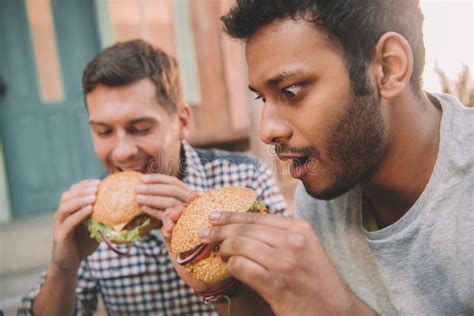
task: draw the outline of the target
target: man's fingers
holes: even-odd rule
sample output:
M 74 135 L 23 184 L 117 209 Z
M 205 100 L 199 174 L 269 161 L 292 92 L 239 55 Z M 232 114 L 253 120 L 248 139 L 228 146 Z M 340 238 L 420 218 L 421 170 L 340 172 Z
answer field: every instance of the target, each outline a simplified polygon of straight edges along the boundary
M 169 217 L 172 221 L 176 222 L 179 218 L 184 210 L 186 206 L 184 205 L 180 205 L 173 207 L 169 209 Z
M 169 184 L 177 186 L 183 189 L 187 189 L 187 185 L 182 181 L 177 178 L 176 177 L 163 174 L 155 173 L 151 173 L 153 174 L 146 174 L 141 177 L 141 181 L 145 184 L 158 183 L 165 184 Z
M 189 190 L 174 185 L 166 184 L 140 184 L 135 186 L 136 191 L 141 195 L 154 196 L 165 197 L 169 197 L 177 199 L 183 202 L 185 202 L 189 194 Z
M 190 203 L 199 197 L 200 195 L 197 191 L 193 191 L 187 196 L 186 201 L 188 203 Z
M 142 206 L 141 208 L 143 212 L 156 219 L 160 221 L 162 221 L 162 216 L 164 212 L 165 211 L 156 209 L 146 206 Z
M 171 238 L 172 231 L 174 227 L 176 222 L 179 218 L 185 207 L 184 205 L 178 205 L 178 206 L 170 208 L 165 211 L 162 216 L 162 223 L 163 221 L 162 232 L 163 236 L 167 239 Z
M 217 209 L 216 212 L 212 212 L 209 217 L 209 222 L 213 225 L 217 226 L 231 224 L 259 224 L 267 226 L 272 226 L 278 228 L 286 229 L 291 226 L 294 225 L 297 220 L 280 215 L 260 213 L 234 212 L 220 212 L 219 213 Z
M 287 242 L 287 236 L 289 232 L 278 227 L 255 224 L 228 224 L 224 226 L 216 226 L 203 229 L 199 234 L 200 238 L 203 243 L 210 243 L 208 244 L 220 243 L 229 238 L 234 238 L 239 236 L 243 236 L 254 239 L 273 247 L 279 247 L 285 245 Z
M 60 200 L 60 204 L 62 204 L 70 200 L 80 196 L 87 195 L 96 194 L 98 191 L 98 185 L 94 184 L 94 182 L 84 182 L 87 183 L 81 186 L 76 186 L 74 190 L 72 187 L 67 191 L 62 194 Z
M 268 288 L 269 271 L 262 266 L 256 262 L 242 256 L 232 256 L 227 262 L 227 269 L 232 275 L 243 283 L 260 293 L 261 293 L 262 287 L 264 291 L 266 286 Z
M 74 191 L 83 187 L 96 187 L 100 184 L 100 180 L 98 179 L 85 179 L 87 180 L 83 180 L 77 183 L 76 183 L 70 187 L 69 191 Z
M 66 202 L 62 204 L 56 212 L 55 216 L 57 223 L 61 223 L 66 220 L 66 218 L 70 216 L 70 215 L 83 207 L 84 207 L 91 204 L 95 201 L 96 197 L 96 195 L 86 195 L 78 197 L 77 197 Z
M 143 195 L 139 194 L 136 199 L 138 203 L 142 205 L 151 207 L 151 208 L 164 210 L 178 205 L 183 204 L 183 202 L 175 198 L 169 197 L 157 196 L 147 195 Z
M 85 220 L 92 212 L 92 205 L 88 205 L 88 206 L 83 207 L 66 218 L 67 219 L 63 222 L 63 226 L 66 226 L 68 231 L 71 231 L 75 229 L 75 227 Z
M 276 256 L 278 256 L 278 248 L 275 248 L 268 244 L 259 240 L 250 238 L 245 236 L 236 236 L 236 237 L 225 239 L 219 246 L 219 253 L 224 260 L 237 256 L 244 257 L 257 263 L 267 269 L 271 266 L 274 261 Z

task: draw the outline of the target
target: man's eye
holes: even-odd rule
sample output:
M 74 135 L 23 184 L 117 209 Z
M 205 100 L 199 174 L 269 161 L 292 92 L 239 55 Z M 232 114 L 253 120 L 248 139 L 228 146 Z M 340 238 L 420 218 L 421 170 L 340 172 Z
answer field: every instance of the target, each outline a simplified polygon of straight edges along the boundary
M 257 100 L 261 99 L 264 103 L 266 102 L 266 98 L 261 96 L 262 95 L 258 95 L 253 99 Z
M 282 89 L 282 91 L 286 97 L 290 98 L 294 98 L 299 92 L 302 88 L 302 85 L 301 85 L 296 84 L 292 85 Z
M 96 134 L 100 136 L 107 136 L 111 134 L 112 132 L 112 130 L 110 129 L 99 129 L 101 130 L 96 130 Z
M 130 132 L 134 133 L 135 134 L 145 134 L 151 131 L 151 127 L 148 127 L 144 128 L 131 128 Z

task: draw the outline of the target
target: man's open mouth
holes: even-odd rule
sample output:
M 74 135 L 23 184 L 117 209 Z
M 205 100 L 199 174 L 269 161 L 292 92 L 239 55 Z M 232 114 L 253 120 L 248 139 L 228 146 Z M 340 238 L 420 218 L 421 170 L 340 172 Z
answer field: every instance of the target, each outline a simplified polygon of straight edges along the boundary
M 116 168 L 117 172 L 130 171 L 136 171 L 144 173 L 146 173 L 146 168 L 144 168 L 141 166 L 127 167 L 123 167 L 115 166 L 115 170 Z

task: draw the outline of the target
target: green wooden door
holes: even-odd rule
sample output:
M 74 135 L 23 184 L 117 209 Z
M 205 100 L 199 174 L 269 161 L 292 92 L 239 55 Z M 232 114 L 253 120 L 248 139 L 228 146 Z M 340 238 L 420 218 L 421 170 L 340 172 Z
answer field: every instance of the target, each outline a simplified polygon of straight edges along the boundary
M 0 97 L 0 136 L 3 141 L 7 174 L 11 196 L 13 214 L 18 215 L 55 210 L 61 193 L 73 183 L 85 178 L 96 177 L 104 171 L 93 151 L 82 94 L 81 79 L 82 71 L 86 64 L 100 49 L 97 32 L 93 0 L 51 0 L 50 4 L 54 25 L 59 62 L 61 72 L 64 98 L 59 102 L 50 103 L 42 101 L 39 85 L 31 30 L 24 0 L 0 0 L 0 76 L 4 83 L 4 91 Z

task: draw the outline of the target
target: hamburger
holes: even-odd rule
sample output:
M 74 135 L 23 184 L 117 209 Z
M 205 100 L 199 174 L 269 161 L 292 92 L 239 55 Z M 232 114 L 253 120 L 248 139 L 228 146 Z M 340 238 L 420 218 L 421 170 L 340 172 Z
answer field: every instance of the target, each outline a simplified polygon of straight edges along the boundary
M 195 279 L 209 284 L 222 281 L 230 276 L 225 263 L 218 254 L 218 245 L 210 245 L 202 244 L 199 239 L 198 234 L 201 229 L 210 226 L 208 219 L 209 213 L 213 211 L 242 212 L 267 212 L 265 204 L 256 200 L 256 192 L 248 188 L 233 186 L 227 186 L 204 193 L 190 203 L 183 211 L 172 232 L 171 241 L 171 250 L 176 256 L 177 263 L 183 266 Z
M 96 200 L 93 206 L 93 210 L 91 215 L 88 219 L 88 228 L 91 238 L 93 238 L 98 242 L 104 241 L 111 249 L 123 255 L 110 244 L 131 244 L 147 234 L 161 223 L 157 220 L 150 217 L 142 211 L 140 206 L 136 200 L 136 192 L 134 186 L 140 183 L 141 172 L 133 171 L 125 171 L 112 174 L 108 176 L 100 183 Z

